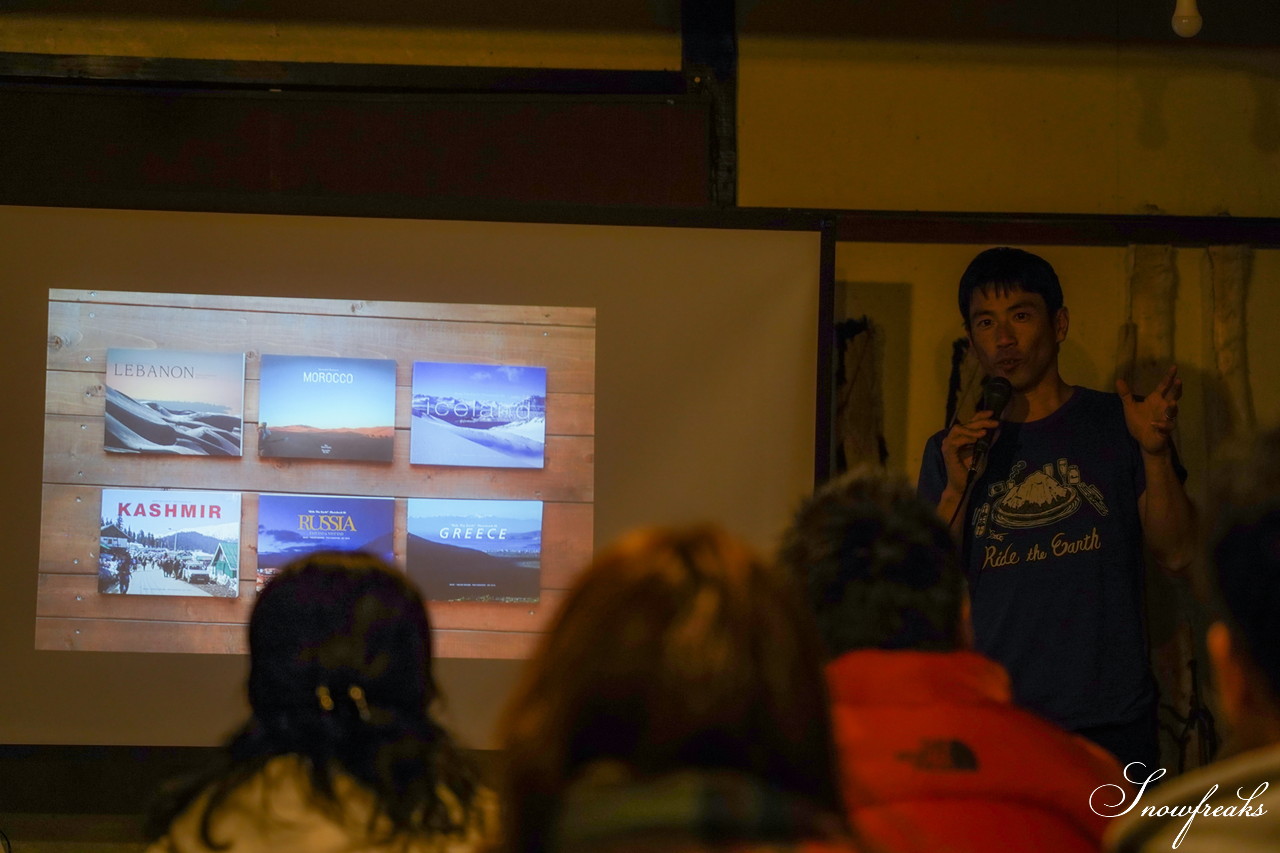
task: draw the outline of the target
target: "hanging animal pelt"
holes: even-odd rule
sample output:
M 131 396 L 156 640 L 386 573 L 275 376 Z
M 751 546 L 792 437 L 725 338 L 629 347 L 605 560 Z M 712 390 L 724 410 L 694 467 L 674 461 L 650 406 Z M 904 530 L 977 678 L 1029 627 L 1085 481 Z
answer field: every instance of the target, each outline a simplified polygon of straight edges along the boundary
M 1233 433 L 1254 429 L 1256 422 L 1246 350 L 1246 309 L 1247 285 L 1251 267 L 1251 250 L 1245 246 L 1214 246 L 1207 249 L 1213 300 L 1213 346 L 1216 362 L 1216 379 L 1206 391 L 1212 398 L 1205 407 L 1207 437 L 1211 446 L 1216 446 Z
M 882 382 L 884 341 L 882 328 L 867 317 L 839 322 L 836 327 L 838 359 L 836 369 L 836 467 L 840 472 L 864 465 L 884 466 L 888 458 L 887 444 L 884 437 L 884 413 Z
M 1173 362 L 1174 338 L 1174 310 L 1176 291 L 1174 251 L 1172 245 L 1134 245 L 1129 247 L 1129 314 L 1126 323 L 1122 326 L 1120 346 L 1116 361 L 1116 378 L 1124 378 L 1138 394 L 1147 393 L 1161 381 Z
M 977 410 L 982 393 L 983 372 L 967 338 L 961 337 L 953 341 L 948 393 L 944 429 L 957 421 L 962 422 L 969 420 Z
M 1174 360 L 1175 310 L 1177 281 L 1174 249 L 1166 245 L 1132 245 L 1128 252 L 1128 315 L 1122 326 L 1115 367 L 1117 378 L 1124 378 L 1138 395 L 1149 393 L 1162 380 Z M 1194 710 L 1196 697 L 1192 680 L 1197 652 L 1192 625 L 1193 614 L 1184 582 L 1165 575 L 1148 562 L 1145 587 L 1147 627 L 1152 665 L 1162 698 L 1160 744 L 1164 760 L 1182 765 L 1186 745 L 1172 741 L 1171 733 L 1177 731 L 1178 719 L 1175 714 L 1183 709 Z

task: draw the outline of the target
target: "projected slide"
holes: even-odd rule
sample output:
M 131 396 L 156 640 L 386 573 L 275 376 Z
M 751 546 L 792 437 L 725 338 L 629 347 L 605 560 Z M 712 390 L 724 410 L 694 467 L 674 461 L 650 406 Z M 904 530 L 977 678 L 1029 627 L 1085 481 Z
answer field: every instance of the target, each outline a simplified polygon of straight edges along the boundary
M 322 548 L 361 549 L 391 560 L 424 586 L 430 605 L 437 655 L 464 658 L 527 657 L 561 595 L 591 555 L 594 508 L 595 311 L 591 308 L 382 302 L 53 289 L 50 293 L 43 491 L 35 648 L 53 650 L 233 654 L 247 652 L 246 626 L 257 592 L 289 559 Z

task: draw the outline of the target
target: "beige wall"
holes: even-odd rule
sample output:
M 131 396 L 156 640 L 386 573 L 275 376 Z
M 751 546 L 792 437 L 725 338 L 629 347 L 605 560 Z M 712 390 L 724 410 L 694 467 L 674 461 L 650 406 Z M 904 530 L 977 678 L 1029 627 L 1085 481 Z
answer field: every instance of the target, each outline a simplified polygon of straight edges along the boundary
M 218 11 L 228 3 L 202 2 L 173 3 L 175 12 L 164 16 L 78 13 L 62 14 L 48 11 L 6 13 L 0 31 L 0 51 L 177 58 L 459 66 L 546 67 L 635 70 L 678 70 L 682 59 L 679 34 L 649 14 L 642 0 L 625 0 L 608 8 L 603 29 L 485 27 L 443 22 L 435 4 L 402 14 L 352 13 L 342 17 L 318 15 L 305 3 L 273 3 L 270 17 L 245 17 Z
M 982 45 L 751 37 L 741 41 L 739 134 L 740 204 L 865 209 L 1133 214 L 1158 210 L 1179 215 L 1277 216 L 1280 212 L 1280 77 L 1274 52 L 1197 50 L 1181 42 L 1167 47 Z

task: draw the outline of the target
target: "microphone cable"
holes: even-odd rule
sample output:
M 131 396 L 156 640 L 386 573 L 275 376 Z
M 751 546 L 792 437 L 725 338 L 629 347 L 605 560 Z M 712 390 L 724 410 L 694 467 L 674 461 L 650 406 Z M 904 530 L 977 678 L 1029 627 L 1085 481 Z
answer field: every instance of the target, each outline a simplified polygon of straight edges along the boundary
M 991 418 L 999 421 L 1004 410 L 1011 399 L 1013 392 L 1011 384 L 1006 377 L 994 376 L 984 380 L 981 401 L 982 408 L 992 412 Z M 990 433 L 986 433 L 975 442 L 962 493 L 948 525 L 949 530 L 953 529 L 957 517 L 969 498 L 979 469 L 986 460 L 992 442 Z
M 965 485 L 948 525 L 948 530 L 952 531 L 957 518 L 962 509 L 966 507 L 977 478 L 978 469 L 988 461 L 989 453 L 992 442 L 990 433 L 986 433 L 975 442 L 973 454 L 967 471 Z M 1013 392 L 1011 384 L 1007 378 L 993 375 L 984 381 L 981 405 L 992 412 L 992 418 L 999 421 L 1004 410 L 1011 399 Z M 982 573 L 980 568 L 971 585 L 969 596 L 971 601 L 975 598 Z M 961 531 L 961 543 L 967 532 Z

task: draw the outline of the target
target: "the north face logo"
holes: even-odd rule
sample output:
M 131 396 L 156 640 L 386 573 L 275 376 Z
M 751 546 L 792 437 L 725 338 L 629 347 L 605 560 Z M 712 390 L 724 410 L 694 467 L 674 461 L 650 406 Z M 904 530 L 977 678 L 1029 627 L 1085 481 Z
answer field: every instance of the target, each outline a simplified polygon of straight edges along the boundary
M 919 751 L 899 753 L 896 757 L 900 760 L 908 762 L 918 769 L 926 771 L 941 771 L 976 772 L 978 768 L 977 757 L 968 745 L 958 740 L 926 740 L 922 741 Z

